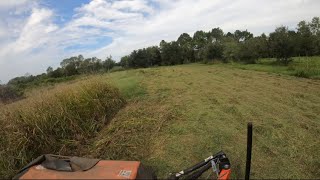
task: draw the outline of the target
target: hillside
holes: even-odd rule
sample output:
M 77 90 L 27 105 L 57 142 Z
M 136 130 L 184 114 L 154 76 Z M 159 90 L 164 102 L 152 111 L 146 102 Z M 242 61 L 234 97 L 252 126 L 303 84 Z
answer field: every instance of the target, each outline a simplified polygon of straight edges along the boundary
M 119 89 L 121 94 L 126 100 L 126 104 L 101 131 L 75 154 L 79 155 L 109 159 L 141 160 L 145 164 L 153 167 L 159 177 L 166 177 L 169 172 L 180 170 L 220 150 L 225 151 L 230 158 L 233 172 L 233 178 L 243 178 L 245 165 L 246 131 L 246 123 L 251 120 L 254 125 L 253 153 L 252 162 L 252 178 L 316 178 L 320 176 L 319 171 L 320 165 L 318 136 L 320 129 L 320 81 L 242 69 L 234 68 L 228 65 L 214 65 L 191 64 L 177 66 L 140 69 L 116 72 L 92 77 L 86 77 L 81 79 L 98 79 L 113 85 Z M 86 80 L 77 80 L 81 82 Z

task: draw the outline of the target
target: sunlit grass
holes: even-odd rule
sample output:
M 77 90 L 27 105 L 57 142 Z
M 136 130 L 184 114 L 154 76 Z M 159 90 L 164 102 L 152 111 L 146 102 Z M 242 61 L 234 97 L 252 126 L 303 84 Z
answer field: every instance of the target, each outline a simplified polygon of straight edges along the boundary
M 34 158 L 42 154 L 50 153 L 74 155 L 79 155 L 84 148 L 89 142 L 90 138 L 94 137 L 99 130 L 106 125 L 124 104 L 125 100 L 121 96 L 117 89 L 100 80 L 92 79 L 82 81 L 68 85 L 64 84 L 56 87 L 50 90 L 41 92 L 28 98 L 12 104 L 2 107 L 0 113 L 0 121 L 2 129 L 1 133 L 0 162 L 0 177 L 10 177 L 20 168 L 28 163 Z
M 145 90 L 147 95 L 141 98 L 129 100 L 127 106 L 118 113 L 110 124 L 100 133 L 92 147 L 92 156 L 107 159 L 139 160 L 153 167 L 160 178 L 166 177 L 169 172 L 181 170 L 220 150 L 225 151 L 230 157 L 233 172 L 232 178 L 244 178 L 246 139 L 246 123 L 251 120 L 254 124 L 254 133 L 252 167 L 252 178 L 318 178 L 319 159 L 318 155 L 318 140 L 320 109 L 320 81 L 288 76 L 281 76 L 271 73 L 243 70 L 225 65 L 210 65 L 192 64 L 180 66 L 153 68 L 116 73 L 108 77 L 115 81 L 124 80 L 119 84 L 125 84 L 131 82 L 138 82 Z M 124 90 L 125 86 L 120 85 Z
M 28 100 L 19 102 L 25 106 L 19 106 L 15 103 L 7 107 L 14 113 L 13 109 L 19 109 L 18 114 L 24 112 L 34 119 L 50 119 L 49 117 L 57 115 L 55 120 L 62 119 L 67 126 L 58 126 L 57 132 L 71 131 L 72 136 L 60 136 L 49 141 L 54 142 L 50 148 L 39 150 L 44 139 L 40 139 L 36 142 L 21 148 L 17 144 L 25 141 L 26 136 L 21 136 L 18 132 L 25 132 L 24 126 L 35 130 L 37 137 L 42 135 L 33 124 L 29 124 L 18 118 L 10 118 L 6 121 L 0 121 L 1 126 L 10 128 L 11 119 L 18 119 L 19 128 L 15 130 L 17 139 L 0 138 L 4 145 L 12 140 L 11 147 L 16 144 L 16 150 L 8 156 L 2 155 L 3 159 L 16 163 L 24 164 L 27 160 L 21 161 L 23 153 L 33 153 L 34 149 L 42 153 L 60 153 L 64 155 L 74 154 L 74 148 L 81 156 L 96 157 L 103 159 L 138 160 L 152 167 L 160 178 L 165 178 L 169 172 L 177 171 L 187 167 L 220 150 L 225 151 L 230 158 L 232 166 L 232 178 L 244 178 L 246 139 L 246 123 L 251 120 L 254 125 L 253 154 L 252 161 L 252 178 L 319 178 L 319 142 L 318 137 L 320 126 L 320 84 L 319 80 L 300 78 L 284 75 L 278 76 L 288 71 L 284 69 L 289 67 L 258 64 L 251 67 L 257 67 L 270 68 L 254 71 L 249 69 L 245 70 L 226 64 L 205 65 L 201 64 L 191 64 L 178 66 L 141 69 L 117 72 L 91 77 L 87 80 L 80 80 L 73 85 L 71 89 L 76 91 L 75 95 L 66 95 L 70 92 L 62 86 L 44 92 L 60 92 L 67 97 L 82 97 L 70 101 L 66 98 L 56 98 L 57 96 L 47 96 L 32 94 Z M 99 118 L 105 112 L 101 105 L 105 102 L 119 111 L 113 118 L 107 112 L 108 122 L 94 137 L 89 134 L 88 138 L 78 137 L 74 133 L 95 125 L 84 123 L 92 121 L 97 113 Z M 108 86 L 88 86 L 94 91 L 90 93 L 79 88 L 78 83 L 87 84 L 99 76 L 99 82 L 104 81 L 120 89 L 114 94 L 110 93 Z M 39 105 L 34 105 L 33 101 L 50 104 L 57 101 L 57 105 L 47 110 L 51 116 L 39 116 L 37 112 L 43 111 Z M 75 130 L 64 129 L 70 127 L 71 117 L 75 117 Z M 119 109 L 123 104 L 120 97 L 125 97 L 127 102 L 126 107 Z M 62 148 L 54 144 L 57 140 L 66 146 Z M 7 172 L 8 167 L 1 163 L 3 172 Z M 59 107 L 75 107 L 59 110 Z M 108 100 L 114 96 L 113 104 Z M 76 112 L 83 113 L 82 119 Z M 79 139 L 84 140 L 85 144 L 79 143 Z M 0 134 L 3 138 L 9 134 Z M 115 102 L 119 102 L 117 106 L 113 106 Z M 68 109 L 73 111 L 64 113 Z M 29 155 L 35 158 L 36 154 Z
M 306 78 L 319 79 L 320 79 L 320 59 L 319 55 L 314 57 L 294 57 L 292 62 L 290 64 L 286 66 L 277 64 L 275 59 L 271 58 L 259 59 L 256 64 L 250 64 L 232 63 L 226 64 L 228 65 L 235 68 L 251 70 L 267 72 L 280 74 L 289 75 Z

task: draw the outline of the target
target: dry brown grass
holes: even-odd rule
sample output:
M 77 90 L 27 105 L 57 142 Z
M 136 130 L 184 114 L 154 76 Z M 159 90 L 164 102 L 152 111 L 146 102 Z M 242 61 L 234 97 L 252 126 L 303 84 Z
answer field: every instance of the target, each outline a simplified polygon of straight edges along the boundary
M 11 176 L 20 168 L 25 165 L 32 159 L 42 154 L 50 153 L 74 155 L 81 154 L 81 148 L 84 148 L 89 142 L 90 138 L 94 137 L 99 130 L 115 115 L 125 102 L 117 89 L 97 79 L 91 79 L 68 85 L 60 85 L 53 89 L 40 92 L 36 95 L 12 104 L 3 107 L 0 113 L 1 137 L 0 158 L 1 164 L 0 176 L 7 178 Z

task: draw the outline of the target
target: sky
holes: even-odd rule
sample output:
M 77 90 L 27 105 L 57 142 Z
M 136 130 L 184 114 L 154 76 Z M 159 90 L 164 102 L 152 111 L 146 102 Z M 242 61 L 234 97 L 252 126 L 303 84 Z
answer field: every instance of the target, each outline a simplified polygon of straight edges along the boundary
M 34 75 L 45 72 L 48 66 L 57 67 L 64 58 L 80 54 L 86 57 L 97 57 L 104 60 L 110 54 L 115 60 L 119 60 L 122 56 L 129 54 L 132 50 L 154 45 L 158 45 L 161 40 L 171 41 L 177 39 L 179 35 L 185 32 L 191 35 L 198 30 L 208 31 L 216 27 L 222 28 L 225 32 L 239 30 L 248 30 L 256 35 L 272 32 L 277 26 L 286 25 L 291 29 L 295 28 L 297 23 L 302 20 L 310 21 L 314 16 L 320 16 L 320 0 L 211 0 L 83 0 L 0 0 L 0 82 L 5 83 L 10 79 L 17 76 L 22 76 L 28 73 Z

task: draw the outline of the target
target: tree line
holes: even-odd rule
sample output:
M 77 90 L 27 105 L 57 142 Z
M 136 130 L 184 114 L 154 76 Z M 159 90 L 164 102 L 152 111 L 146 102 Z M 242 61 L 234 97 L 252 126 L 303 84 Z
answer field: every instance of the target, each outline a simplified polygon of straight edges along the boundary
M 186 33 L 181 34 L 176 41 L 167 42 L 163 40 L 160 42 L 159 46 L 153 46 L 132 51 L 130 54 L 121 58 L 120 65 L 127 68 L 134 68 L 191 63 L 196 62 L 205 62 L 217 60 L 225 62 L 234 61 L 246 63 L 256 63 L 257 59 L 262 58 L 276 58 L 279 63 L 286 65 L 291 61 L 291 57 L 296 56 L 309 56 L 320 55 L 320 24 L 319 17 L 314 17 L 310 22 L 300 21 L 297 25 L 296 30 L 290 30 L 285 26 L 278 27 L 268 35 L 264 33 L 258 36 L 255 36 L 247 30 L 237 30 L 233 33 L 229 32 L 225 33 L 219 27 L 207 32 L 203 31 L 196 31 L 192 37 Z
M 162 40 L 158 46 L 152 46 L 132 51 L 129 55 L 124 56 L 118 63 L 113 60 L 111 55 L 104 60 L 99 59 L 95 57 L 85 58 L 81 55 L 70 57 L 62 60 L 59 67 L 55 69 L 48 67 L 46 73 L 40 74 L 35 76 L 31 75 L 20 76 L 12 79 L 5 85 L 0 85 L 0 100 L 20 97 L 27 87 L 44 83 L 59 82 L 73 77 L 80 74 L 87 74 L 101 72 L 106 72 L 116 67 L 129 68 L 143 68 L 155 66 L 163 66 L 201 62 L 206 63 L 212 61 L 251 63 L 255 63 L 260 58 L 276 58 L 279 64 L 287 65 L 291 61 L 293 56 L 309 56 L 320 55 L 320 22 L 319 17 L 314 17 L 310 22 L 304 21 L 300 21 L 297 25 L 296 30 L 290 30 L 285 26 L 278 27 L 272 32 L 267 35 L 263 32 L 260 36 L 255 36 L 247 30 L 238 30 L 226 33 L 218 27 L 206 32 L 201 30 L 195 32 L 192 37 L 186 33 L 182 33 L 176 41 L 167 42 Z
M 27 74 L 23 76 L 12 78 L 7 84 L 1 85 L 0 83 L 0 103 L 5 103 L 10 102 L 13 100 L 19 99 L 23 96 L 23 92 L 24 92 L 26 88 L 43 84 L 54 83 L 63 81 L 71 79 L 76 75 L 85 74 L 96 73 L 100 72 L 103 73 L 108 71 L 118 64 L 112 59 L 112 56 L 107 57 L 104 61 L 95 57 L 89 58 L 85 58 L 81 55 L 76 56 L 70 57 L 62 60 L 59 67 L 55 69 L 51 67 L 47 68 L 46 72 L 38 75 L 33 75 Z

